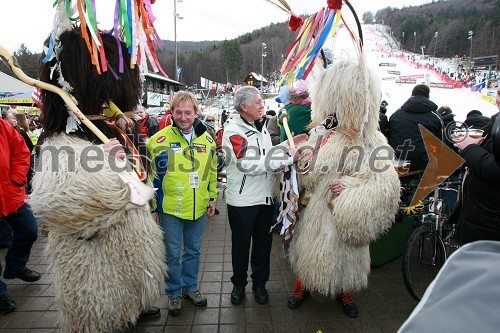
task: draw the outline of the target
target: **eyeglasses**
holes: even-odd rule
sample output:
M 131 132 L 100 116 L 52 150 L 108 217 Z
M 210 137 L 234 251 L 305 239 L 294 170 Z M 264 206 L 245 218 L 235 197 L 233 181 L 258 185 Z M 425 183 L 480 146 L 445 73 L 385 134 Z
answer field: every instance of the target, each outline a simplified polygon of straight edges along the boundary
M 207 122 L 215 122 L 215 120 L 213 119 L 207 119 Z

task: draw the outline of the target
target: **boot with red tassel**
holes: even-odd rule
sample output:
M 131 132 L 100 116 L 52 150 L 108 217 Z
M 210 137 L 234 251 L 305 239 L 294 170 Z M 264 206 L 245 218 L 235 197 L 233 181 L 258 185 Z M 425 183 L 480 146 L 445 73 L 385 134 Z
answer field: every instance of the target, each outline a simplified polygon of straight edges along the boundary
M 352 294 L 351 291 L 341 291 L 337 298 L 342 307 L 344 314 L 351 318 L 356 318 L 358 315 L 358 311 L 357 307 L 352 298 Z
M 296 278 L 295 283 L 296 287 L 293 293 L 290 297 L 287 304 L 289 308 L 294 309 L 298 308 L 299 307 L 303 304 L 304 300 L 310 296 L 310 292 L 308 290 L 304 289 L 302 283 L 299 278 Z

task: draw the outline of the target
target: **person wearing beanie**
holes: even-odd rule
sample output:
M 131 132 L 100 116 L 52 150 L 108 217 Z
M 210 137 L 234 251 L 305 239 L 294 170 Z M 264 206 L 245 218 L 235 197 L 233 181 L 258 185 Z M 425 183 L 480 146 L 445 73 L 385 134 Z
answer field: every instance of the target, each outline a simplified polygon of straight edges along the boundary
M 443 123 L 444 133 L 451 133 L 451 129 L 456 127 L 456 123 L 454 117 L 455 116 L 452 111 L 450 107 L 446 106 L 442 106 L 437 109 L 437 113 L 439 114 L 441 118 Z M 456 150 L 453 145 L 453 143 L 450 136 L 449 135 L 445 135 L 443 139 L 447 146 L 454 150 Z
M 389 127 L 390 131 L 389 144 L 395 151 L 397 158 L 409 160 L 411 161 L 410 171 L 424 170 L 428 163 L 428 159 L 423 139 L 421 135 L 419 125 L 422 125 L 434 135 L 441 140 L 443 139 L 443 126 L 441 118 L 436 111 L 438 106 L 429 99 L 430 93 L 430 89 L 427 85 L 419 84 L 413 88 L 411 97 L 389 118 Z M 411 149 L 406 149 L 405 143 L 410 139 Z
M 284 127 L 282 125 L 281 116 L 285 110 L 288 115 L 288 124 L 291 132 L 295 135 L 303 134 L 308 132 L 307 127 L 311 121 L 311 100 L 309 96 L 308 84 L 305 80 L 300 80 L 295 83 L 295 87 L 289 89 L 286 98 L 280 98 L 285 105 L 284 109 L 281 109 L 278 114 L 279 125 L 281 126 L 281 141 L 283 142 L 287 140 L 287 138 Z M 288 104 L 283 100 L 290 100 Z
M 490 118 L 482 115 L 481 111 L 477 110 L 473 110 L 468 113 L 464 122 L 463 125 L 467 126 L 467 128 L 478 129 L 482 129 L 488 125 L 490 121 Z
M 383 99 L 380 105 L 379 118 L 379 128 L 380 130 L 388 140 L 389 136 L 389 123 L 388 118 L 386 115 L 388 103 L 384 100 Z

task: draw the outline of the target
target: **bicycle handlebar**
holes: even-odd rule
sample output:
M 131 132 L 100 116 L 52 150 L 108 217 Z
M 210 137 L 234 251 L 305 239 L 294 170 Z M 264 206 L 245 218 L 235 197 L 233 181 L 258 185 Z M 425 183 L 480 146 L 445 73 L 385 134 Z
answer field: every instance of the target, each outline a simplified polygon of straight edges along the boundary
M 444 182 L 437 186 L 438 189 L 447 189 L 454 186 L 458 186 L 462 185 L 462 181 L 458 180 L 460 181 L 454 181 Z

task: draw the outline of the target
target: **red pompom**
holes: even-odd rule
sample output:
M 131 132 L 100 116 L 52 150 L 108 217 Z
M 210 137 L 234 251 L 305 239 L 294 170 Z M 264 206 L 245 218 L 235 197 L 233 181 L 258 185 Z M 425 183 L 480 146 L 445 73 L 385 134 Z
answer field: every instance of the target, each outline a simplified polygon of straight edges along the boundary
M 294 32 L 299 28 L 301 27 L 303 23 L 303 19 L 301 17 L 294 14 L 293 13 L 290 17 L 289 22 L 289 29 Z
M 342 0 L 327 0 L 327 4 L 330 9 L 335 10 L 340 10 L 342 6 Z

